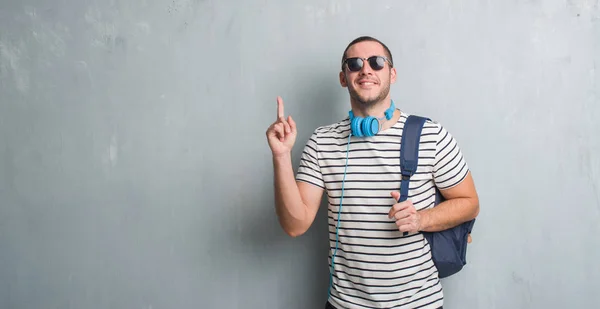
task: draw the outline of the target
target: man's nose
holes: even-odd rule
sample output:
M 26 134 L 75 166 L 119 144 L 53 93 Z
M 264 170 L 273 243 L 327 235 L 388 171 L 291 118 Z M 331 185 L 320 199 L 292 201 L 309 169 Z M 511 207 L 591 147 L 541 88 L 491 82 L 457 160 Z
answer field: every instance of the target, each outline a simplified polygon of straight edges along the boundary
M 359 70 L 360 75 L 369 75 L 373 73 L 373 72 L 367 60 L 363 60 L 363 65 L 360 71 Z

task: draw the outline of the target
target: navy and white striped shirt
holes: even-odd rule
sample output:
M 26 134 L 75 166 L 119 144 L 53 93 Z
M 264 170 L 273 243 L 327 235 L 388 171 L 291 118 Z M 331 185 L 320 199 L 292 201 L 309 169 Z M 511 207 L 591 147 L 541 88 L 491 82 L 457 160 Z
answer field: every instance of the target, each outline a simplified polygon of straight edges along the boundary
M 336 231 L 348 145 L 348 162 L 338 234 L 338 248 L 334 261 L 334 273 L 330 301 L 335 306 L 341 308 L 440 308 L 443 303 L 443 290 L 430 254 L 430 249 L 422 234 L 418 233 L 403 237 L 394 220 L 388 218 L 388 212 L 395 202 L 390 192 L 400 190 L 400 150 L 403 127 L 408 115 L 403 112 L 396 124 L 372 137 L 351 137 L 349 146 L 350 123 L 348 118 L 334 124 L 317 128 L 308 141 L 304 149 L 296 176 L 297 180 L 306 182 L 325 189 L 328 199 L 328 215 L 330 248 L 329 261 L 331 270 L 331 258 L 335 249 Z M 419 166 L 410 183 L 409 197 L 417 210 L 433 207 L 435 198 L 435 185 L 440 189 L 450 188 L 460 183 L 468 173 L 468 166 L 455 139 L 439 123 L 428 121 L 423 128 L 419 148 Z

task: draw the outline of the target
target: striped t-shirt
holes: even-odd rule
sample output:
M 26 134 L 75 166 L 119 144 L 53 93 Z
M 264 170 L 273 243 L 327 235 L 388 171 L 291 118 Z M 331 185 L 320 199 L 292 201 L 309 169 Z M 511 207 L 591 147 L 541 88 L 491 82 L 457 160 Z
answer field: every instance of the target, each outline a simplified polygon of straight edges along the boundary
M 338 308 L 440 308 L 443 303 L 443 292 L 436 268 L 432 262 L 429 245 L 421 233 L 410 234 L 404 238 L 393 220 L 388 218 L 388 212 L 395 201 L 391 195 L 392 191 L 400 191 L 400 147 L 404 123 L 408 115 L 402 111 L 399 120 L 391 127 L 372 137 L 351 137 L 348 148 L 348 138 L 350 131 L 348 118 L 334 124 L 320 127 L 315 130 L 304 148 L 296 178 L 325 189 L 328 199 L 328 217 L 330 246 L 329 257 L 329 267 L 331 271 L 331 259 L 336 246 L 336 229 L 348 149 L 348 158 L 338 234 L 338 247 L 334 260 L 334 271 L 329 302 Z M 433 207 L 435 198 L 435 186 L 441 189 L 453 187 L 462 181 L 468 173 L 468 166 L 454 138 L 439 123 L 427 121 L 423 128 L 419 148 L 418 168 L 410 183 L 409 198 L 418 210 Z

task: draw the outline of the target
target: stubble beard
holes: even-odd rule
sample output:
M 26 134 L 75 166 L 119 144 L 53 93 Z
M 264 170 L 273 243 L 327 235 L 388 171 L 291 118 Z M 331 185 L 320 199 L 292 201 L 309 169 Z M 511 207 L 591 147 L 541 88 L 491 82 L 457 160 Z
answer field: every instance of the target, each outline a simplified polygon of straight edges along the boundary
M 363 97 L 353 88 L 349 88 L 350 95 L 353 100 L 357 103 L 359 103 L 361 107 L 367 110 L 372 108 L 382 101 L 388 96 L 390 89 L 390 85 L 388 82 L 376 97 L 368 98 Z

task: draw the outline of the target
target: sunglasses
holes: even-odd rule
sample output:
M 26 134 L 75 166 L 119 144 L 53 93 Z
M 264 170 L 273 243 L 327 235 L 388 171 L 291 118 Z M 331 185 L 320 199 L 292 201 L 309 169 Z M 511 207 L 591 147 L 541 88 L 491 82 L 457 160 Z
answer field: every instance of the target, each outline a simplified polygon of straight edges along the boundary
M 354 72 L 360 71 L 363 67 L 366 59 L 372 69 L 377 71 L 383 69 L 386 62 L 388 62 L 392 67 L 392 64 L 387 57 L 380 56 L 372 56 L 368 58 L 364 58 L 354 57 L 345 59 L 343 63 L 345 63 L 349 71 Z

